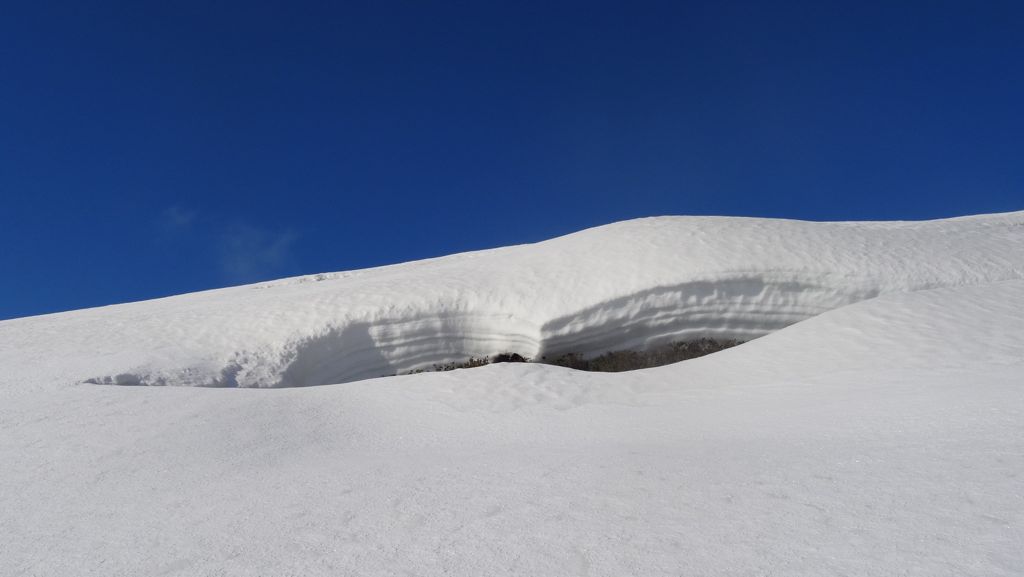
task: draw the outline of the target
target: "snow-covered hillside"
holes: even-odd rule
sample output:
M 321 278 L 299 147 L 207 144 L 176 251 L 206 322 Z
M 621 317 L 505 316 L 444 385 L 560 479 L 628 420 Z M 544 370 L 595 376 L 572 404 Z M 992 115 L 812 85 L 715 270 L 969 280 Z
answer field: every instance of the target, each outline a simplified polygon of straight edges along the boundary
M 624 222 L 541 243 L 371 270 L 311 277 L 0 323 L 0 575 L 51 576 L 218 575 L 805 575 L 1010 576 L 1024 573 L 1024 212 L 917 223 L 811 223 L 755 219 L 663 218 Z M 169 384 L 271 386 L 322 384 L 399 371 L 433 361 L 510 350 L 536 355 L 554 351 L 598 352 L 702 335 L 764 338 L 697 360 L 630 373 L 586 373 L 538 364 L 500 364 L 469 370 L 370 379 L 321 387 L 266 390 L 106 386 L 83 383 L 90 378 Z
M 33 357 L 35 367 L 50 366 L 59 380 L 113 383 L 261 387 L 323 385 L 405 372 L 437 363 L 512 351 L 533 358 L 571 353 L 594 355 L 613 349 L 639 349 L 671 341 L 703 337 L 752 339 L 831 309 L 889 292 L 992 282 L 1024 276 L 1024 212 L 925 222 L 871 223 L 817 223 L 768 219 L 668 217 L 627 221 L 544 242 L 368 270 L 314 276 L 0 323 L 0 363 L 9 367 Z

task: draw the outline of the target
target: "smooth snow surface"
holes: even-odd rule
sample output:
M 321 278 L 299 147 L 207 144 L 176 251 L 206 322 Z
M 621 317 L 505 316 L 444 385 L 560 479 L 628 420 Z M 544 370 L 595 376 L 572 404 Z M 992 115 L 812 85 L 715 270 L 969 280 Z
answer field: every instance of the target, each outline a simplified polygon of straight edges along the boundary
M 745 218 L 661 217 L 622 222 L 540 243 L 472 253 L 369 270 L 311 276 L 143 302 L 0 323 L 0 364 L 9 365 L 33 356 L 38 367 L 60 357 L 61 379 L 123 384 L 278 387 L 330 384 L 401 373 L 439 363 L 511 351 L 533 358 L 571 353 L 594 355 L 614 349 L 635 349 L 703 336 L 749 340 L 829 310 L 884 293 L 999 281 L 1024 276 L 1024 212 L 925 222 L 867 223 L 823 223 Z
M 0 323 L 0 575 L 50 576 L 223 575 L 807 575 L 1007 576 L 1024 574 L 1024 212 L 921 223 L 808 223 L 746 219 L 662 218 L 616 224 L 543 243 L 359 272 L 300 279 Z M 758 336 L 789 325 L 753 342 L 704 358 L 650 370 L 613 374 L 585 373 L 536 364 L 507 364 L 298 389 L 252 390 L 81 385 L 87 378 L 202 385 L 230 377 L 243 386 L 314 384 L 403 369 L 446 355 L 616 348 L 688 335 Z

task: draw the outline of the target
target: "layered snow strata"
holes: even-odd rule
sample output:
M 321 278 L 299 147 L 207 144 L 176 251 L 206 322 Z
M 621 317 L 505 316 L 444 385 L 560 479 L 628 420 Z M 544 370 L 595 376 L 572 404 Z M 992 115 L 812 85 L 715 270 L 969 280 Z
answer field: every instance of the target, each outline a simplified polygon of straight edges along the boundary
M 669 342 L 703 337 L 750 340 L 820 313 L 885 293 L 994 282 L 1024 277 L 1024 212 L 921 222 L 816 223 L 784 220 L 707 217 L 660 217 L 621 222 L 542 242 L 359 271 L 318 275 L 0 323 L 0 363 L 36 358 L 41 371 L 52 358 L 62 358 L 59 377 L 70 382 L 159 385 L 282 387 L 330 384 L 398 373 L 446 362 L 509 351 L 535 358 L 572 353 L 590 356 L 617 349 L 641 349 Z

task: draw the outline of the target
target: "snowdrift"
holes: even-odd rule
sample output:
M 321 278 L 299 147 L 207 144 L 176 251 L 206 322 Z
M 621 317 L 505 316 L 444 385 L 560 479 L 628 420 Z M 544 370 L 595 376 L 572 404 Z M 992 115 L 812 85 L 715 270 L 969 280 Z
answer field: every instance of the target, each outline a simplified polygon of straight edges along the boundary
M 199 337 L 215 343 L 234 330 L 200 323 L 199 303 L 215 300 L 227 318 L 264 327 L 263 342 L 286 319 L 289 305 L 329 311 L 330 284 L 296 281 L 5 323 L 0 401 L 0 574 L 41 576 L 390 575 L 714 575 L 1008 577 L 1024 573 L 1024 280 L 982 281 L 1016 275 L 1019 226 L 1007 216 L 881 227 L 879 236 L 909 243 L 857 262 L 893 265 L 870 285 L 884 295 L 825 312 L 734 349 L 675 365 L 626 373 L 587 373 L 537 364 L 507 364 L 443 373 L 427 373 L 303 389 L 252 390 L 74 385 L 68 378 L 143 362 L 145 353 L 180 359 L 156 344 L 176 344 L 164 330 L 176 326 L 211 327 Z M 868 227 L 754 222 L 759 226 L 814 230 L 871 243 Z M 385 271 L 398 277 L 442 265 L 470 271 L 470 256 Z M 671 220 L 632 223 L 586 233 L 601 236 L 620 228 L 679 225 Z M 901 293 L 895 289 L 940 281 L 960 285 Z M 855 257 L 859 252 L 824 246 L 812 250 Z M 97 362 L 81 352 L 113 347 Z M 897 257 L 916 251 L 920 259 L 897 266 Z M 923 242 L 905 229 L 930 231 L 922 235 L 945 248 Z M 246 315 L 260 314 L 259 297 L 269 309 L 258 323 Z M 546 244 L 512 250 L 528 255 Z M 142 344 L 119 352 L 134 337 Z
M 130 304 L 0 322 L 0 365 L 12 366 L 33 358 L 36 368 L 64 381 L 120 384 L 264 387 L 323 385 L 406 372 L 440 363 L 511 351 L 532 358 L 573 353 L 590 356 L 617 349 L 641 349 L 673 341 L 704 337 L 749 340 L 835 308 L 887 293 L 994 282 L 1024 277 L 1024 212 L 923 222 L 819 223 L 763 219 L 702 217 L 661 217 L 622 222 L 539 243 L 470 253 L 374 269 L 310 276 Z

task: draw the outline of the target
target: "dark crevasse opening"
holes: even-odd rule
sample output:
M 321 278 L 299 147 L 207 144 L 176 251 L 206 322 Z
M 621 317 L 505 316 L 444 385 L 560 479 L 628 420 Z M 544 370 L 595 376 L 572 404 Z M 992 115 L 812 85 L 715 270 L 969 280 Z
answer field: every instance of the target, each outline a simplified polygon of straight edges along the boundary
M 590 357 L 577 353 L 568 353 L 550 357 L 544 356 L 537 359 L 531 359 L 514 352 L 504 352 L 489 356 L 479 357 L 470 357 L 466 360 L 435 364 L 430 368 L 418 369 L 405 374 L 472 368 L 492 364 L 508 362 L 533 362 L 595 372 L 619 372 L 657 367 L 700 357 L 733 347 L 746 342 L 741 340 L 729 339 L 699 338 L 694 340 L 678 341 L 642 350 L 616 350 Z

